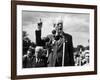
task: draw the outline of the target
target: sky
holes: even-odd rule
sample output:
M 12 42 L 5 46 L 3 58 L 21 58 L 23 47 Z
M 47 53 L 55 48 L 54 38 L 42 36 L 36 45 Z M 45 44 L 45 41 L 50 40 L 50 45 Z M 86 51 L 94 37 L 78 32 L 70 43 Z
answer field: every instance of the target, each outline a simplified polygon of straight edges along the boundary
M 46 37 L 49 34 L 51 34 L 51 32 L 53 29 L 53 24 L 56 23 L 61 20 L 63 21 L 63 28 L 64 32 L 69 34 L 72 35 L 73 41 L 73 46 L 76 47 L 77 45 L 81 45 L 86 46 L 88 45 L 89 35 L 90 35 L 89 32 L 89 25 L 90 21 L 89 14 L 87 13 L 70 13 L 66 12 L 68 13 L 50 12 L 43 12 L 27 11 L 22 11 L 22 23 L 23 31 L 26 31 L 28 35 L 28 37 L 32 40 L 30 41 L 35 42 L 35 31 L 37 27 L 37 23 L 40 21 L 40 17 L 42 22 L 43 22 L 42 31 L 42 37 Z

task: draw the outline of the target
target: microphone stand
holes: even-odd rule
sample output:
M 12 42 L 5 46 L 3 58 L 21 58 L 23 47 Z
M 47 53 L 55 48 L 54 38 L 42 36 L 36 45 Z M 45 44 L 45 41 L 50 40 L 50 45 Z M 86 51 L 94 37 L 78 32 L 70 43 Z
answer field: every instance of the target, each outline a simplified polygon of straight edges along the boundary
M 63 51 L 62 62 L 62 68 L 64 66 L 64 62 L 65 50 L 65 41 L 64 39 L 63 47 Z

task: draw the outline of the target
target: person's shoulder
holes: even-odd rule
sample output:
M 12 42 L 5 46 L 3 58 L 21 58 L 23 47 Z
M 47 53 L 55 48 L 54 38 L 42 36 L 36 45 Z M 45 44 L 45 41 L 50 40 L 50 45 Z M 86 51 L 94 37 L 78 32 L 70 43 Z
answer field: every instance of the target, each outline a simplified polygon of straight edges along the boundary
M 25 55 L 21 58 L 23 58 L 23 61 L 27 60 L 27 57 L 29 56 Z
M 73 38 L 72 37 L 72 35 L 67 33 L 64 33 L 65 36 Z

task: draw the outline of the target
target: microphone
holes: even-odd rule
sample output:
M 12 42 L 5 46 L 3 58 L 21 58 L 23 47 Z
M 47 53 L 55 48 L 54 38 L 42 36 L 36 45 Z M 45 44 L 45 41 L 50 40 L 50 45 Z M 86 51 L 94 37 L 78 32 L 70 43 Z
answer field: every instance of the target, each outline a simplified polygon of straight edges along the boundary
M 52 34 L 55 35 L 56 34 L 56 30 L 52 30 Z
M 55 39 L 56 41 L 60 39 L 61 36 L 60 35 L 56 35 L 56 30 L 52 30 L 52 33 L 54 37 L 54 41 Z

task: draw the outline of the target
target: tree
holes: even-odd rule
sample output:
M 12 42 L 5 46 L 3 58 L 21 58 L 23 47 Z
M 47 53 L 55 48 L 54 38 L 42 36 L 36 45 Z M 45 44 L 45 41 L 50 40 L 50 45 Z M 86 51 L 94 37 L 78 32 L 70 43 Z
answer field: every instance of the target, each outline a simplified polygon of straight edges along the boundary
M 31 41 L 28 37 L 28 35 L 26 31 L 23 31 L 22 36 L 23 34 L 23 55 L 27 53 L 27 49 L 28 51 L 30 44 L 31 46 Z

